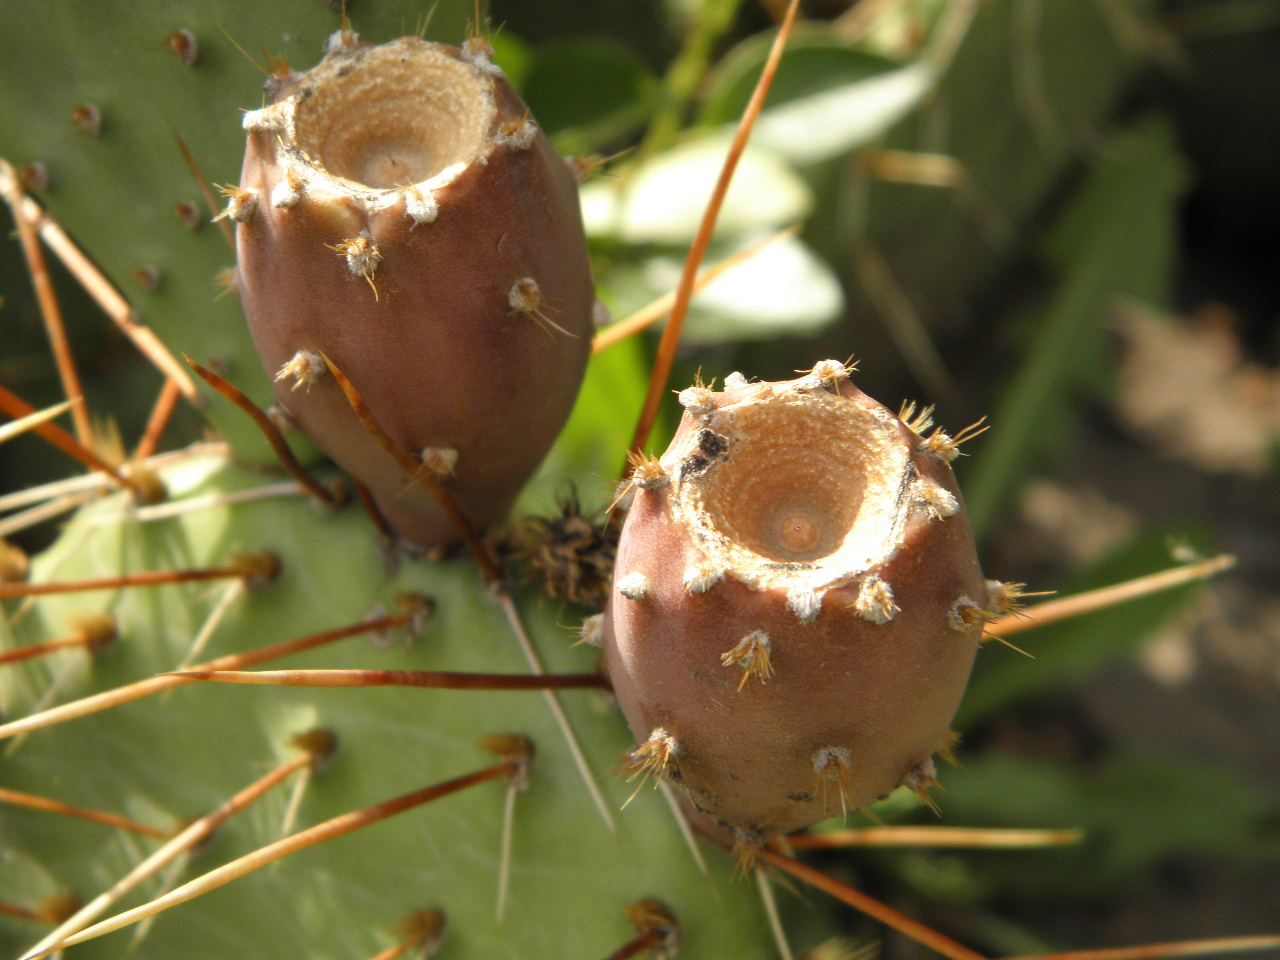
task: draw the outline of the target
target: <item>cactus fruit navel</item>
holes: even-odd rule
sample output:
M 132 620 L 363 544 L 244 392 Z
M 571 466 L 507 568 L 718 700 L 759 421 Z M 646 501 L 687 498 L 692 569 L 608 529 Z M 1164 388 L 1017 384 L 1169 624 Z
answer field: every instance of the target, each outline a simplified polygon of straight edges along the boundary
M 693 386 L 679 396 L 687 411 L 665 456 L 639 465 L 633 476 L 634 495 L 619 547 L 614 589 L 606 612 L 603 643 L 614 688 L 640 746 L 630 754 L 633 769 L 663 776 L 683 788 L 701 831 L 722 842 L 747 845 L 868 804 L 904 784 L 921 794 L 933 779 L 932 755 L 948 745 L 949 726 L 967 682 L 990 600 L 951 467 L 955 443 L 939 432 L 926 439 L 850 383 L 844 365 L 825 360 L 808 375 L 790 382 L 752 383 L 732 374 L 723 393 Z
M 309 437 L 370 489 L 390 523 L 402 535 L 425 546 L 451 542 L 458 533 L 433 500 L 368 435 L 321 360 L 325 354 L 355 383 L 378 421 L 399 445 L 424 459 L 424 469 L 444 475 L 471 524 L 482 529 L 501 517 L 555 438 L 574 403 L 589 351 L 594 294 L 573 177 L 504 77 L 486 58 L 411 37 L 369 47 L 345 29 L 331 39 L 328 55 L 312 71 L 277 82 L 273 103 L 244 117 L 249 137 L 240 186 L 228 190 L 227 216 L 236 221 L 241 296 L 252 333 L 280 401 Z

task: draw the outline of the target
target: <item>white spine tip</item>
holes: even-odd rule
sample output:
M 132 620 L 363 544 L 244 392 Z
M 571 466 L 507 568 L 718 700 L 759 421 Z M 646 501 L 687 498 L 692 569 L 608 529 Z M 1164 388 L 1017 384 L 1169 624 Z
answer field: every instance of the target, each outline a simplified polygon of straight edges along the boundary
M 415 186 L 407 189 L 404 194 L 405 208 L 406 215 L 413 220 L 415 226 L 433 222 L 437 218 L 439 211 L 438 203 L 430 191 L 425 192 Z
M 647 597 L 649 590 L 649 584 L 646 576 L 639 572 L 634 572 L 621 578 L 617 584 L 618 592 L 626 598 L 636 602 L 641 602 Z
M 260 191 L 253 189 L 236 187 L 222 188 L 227 198 L 227 205 L 221 213 L 216 216 L 214 220 L 230 219 L 237 223 L 244 223 L 251 219 L 256 209 Z
M 458 450 L 451 448 L 426 447 L 421 452 L 421 459 L 426 469 L 440 479 L 453 474 L 458 460 Z
M 986 580 L 986 587 L 988 596 L 995 610 L 1002 614 L 1010 613 L 1020 608 L 1020 599 L 1026 595 L 1025 584 L 992 580 Z
M 960 452 L 957 445 L 948 434 L 937 428 L 931 435 L 922 442 L 922 449 L 927 453 L 949 463 L 953 461 L 958 457 Z
M 649 490 L 658 489 L 670 483 L 670 475 L 659 459 L 655 458 L 645 458 L 636 463 L 631 478 L 635 485 L 642 489 Z
M 604 614 L 596 614 L 584 619 L 581 629 L 581 642 L 592 647 L 602 648 L 603 644 L 604 630 L 603 624 Z
M 936 785 L 937 768 L 931 756 L 914 767 L 904 776 L 902 785 L 914 791 L 925 789 L 930 786 Z
M 929 437 L 922 441 L 921 448 L 927 453 L 937 457 L 949 463 L 955 460 L 961 454 L 960 445 L 988 430 L 988 426 L 984 425 L 985 417 L 960 431 L 954 438 L 941 429 L 935 429 Z
M 260 109 L 246 111 L 242 119 L 242 128 L 249 133 L 255 133 L 267 131 L 275 131 L 281 129 L 283 125 L 283 119 L 280 110 L 273 106 Z
M 850 752 L 847 748 L 835 746 L 829 746 L 816 749 L 811 758 L 814 769 L 820 776 L 826 774 L 834 768 L 847 770 L 851 768 L 852 757 Z
M 592 157 L 582 155 L 564 156 L 565 162 L 578 185 L 582 185 L 589 180 L 597 165 Z
M 803 623 L 809 623 L 813 621 L 821 610 L 822 598 L 817 592 L 807 588 L 800 588 L 789 592 L 787 598 L 787 608 Z
M 495 140 L 497 144 L 517 150 L 530 149 L 538 132 L 537 124 L 528 119 L 508 121 L 501 126 Z
M 633 479 L 628 479 L 619 483 L 614 494 L 614 509 L 623 512 L 629 511 L 633 504 L 637 489 L 643 489 L 643 485 Z
M 330 35 L 325 44 L 325 53 L 331 55 L 344 55 L 354 52 L 359 44 L 359 35 L 345 26 Z
M 285 177 L 273 187 L 270 196 L 272 206 L 279 209 L 288 209 L 294 206 L 301 200 L 304 184 L 302 178 L 293 167 L 289 167 L 286 171 Z
M 598 298 L 593 302 L 592 313 L 592 320 L 593 324 L 597 329 L 611 324 L 613 320 L 613 316 L 612 311 Z
M 461 50 L 461 59 L 468 63 L 481 72 L 496 76 L 502 76 L 503 72 L 492 60 L 494 49 L 491 43 L 485 37 L 471 37 L 465 41 Z
M 336 251 L 345 258 L 350 272 L 353 276 L 371 279 L 382 259 L 382 257 L 370 233 L 365 229 L 355 237 L 336 245 Z
M 689 594 L 704 594 L 723 579 L 725 572 L 723 568 L 709 561 L 701 561 L 686 568 L 683 575 L 683 587 Z
M 754 677 L 762 683 L 766 682 L 774 673 L 771 661 L 772 646 L 769 636 L 763 630 L 756 630 L 744 637 L 732 648 L 721 655 L 721 663 L 726 667 L 736 667 L 742 670 L 742 676 L 738 686 L 739 692 L 744 688 L 748 680 Z
M 282 180 L 273 187 L 271 193 L 271 202 L 273 207 L 280 209 L 287 209 L 293 207 L 301 198 L 300 192 L 291 188 L 287 181 Z
M 515 311 L 525 313 L 531 313 L 540 309 L 543 301 L 539 285 L 533 277 L 523 277 L 515 281 L 508 294 L 508 304 Z
M 930 481 L 923 481 L 918 490 L 918 499 L 924 506 L 930 517 L 935 520 L 948 518 L 956 514 L 959 509 L 958 499 L 949 491 L 937 484 Z
M 848 378 L 853 369 L 852 365 L 847 365 L 835 360 L 830 359 L 817 362 L 809 374 L 824 386 L 836 387 L 843 380 Z

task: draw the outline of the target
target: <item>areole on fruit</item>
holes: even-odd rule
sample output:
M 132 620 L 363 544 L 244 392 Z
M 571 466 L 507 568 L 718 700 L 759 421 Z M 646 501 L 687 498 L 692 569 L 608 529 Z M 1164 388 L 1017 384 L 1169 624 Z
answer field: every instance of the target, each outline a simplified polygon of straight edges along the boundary
M 955 448 L 924 438 L 849 382 L 845 366 L 826 360 L 805 376 L 789 382 L 750 383 L 735 373 L 720 393 L 698 386 L 681 393 L 686 412 L 666 454 L 636 471 L 634 496 L 619 547 L 614 591 L 604 618 L 603 642 L 609 674 L 639 746 L 632 754 L 632 768 L 654 772 L 683 787 L 696 825 L 716 840 L 750 844 L 874 802 L 902 784 L 921 792 L 933 781 L 932 755 L 948 744 L 949 726 L 967 681 L 990 601 L 958 490 L 947 461 Z
M 274 82 L 274 103 L 245 115 L 248 144 L 240 186 L 230 190 L 226 214 L 236 222 L 241 297 L 252 333 L 279 400 L 309 437 L 368 488 L 396 532 L 421 545 L 449 544 L 459 535 L 448 517 L 370 437 L 325 369 L 322 353 L 348 375 L 394 441 L 424 460 L 424 468 L 444 477 L 471 524 L 481 529 L 501 518 L 560 430 L 578 392 L 589 350 L 594 296 L 573 175 L 548 142 L 506 79 L 483 55 L 407 37 L 373 48 L 346 29 L 333 36 L 327 57 L 311 71 Z

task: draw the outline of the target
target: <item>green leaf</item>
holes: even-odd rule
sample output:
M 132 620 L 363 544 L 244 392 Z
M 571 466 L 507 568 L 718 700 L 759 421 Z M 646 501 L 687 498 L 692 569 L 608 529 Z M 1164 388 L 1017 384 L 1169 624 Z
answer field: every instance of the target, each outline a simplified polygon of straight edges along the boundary
M 766 110 L 891 72 L 899 66 L 894 61 L 851 47 L 829 31 L 810 28 L 796 30 L 789 42 L 765 103 Z M 708 127 L 737 122 L 746 106 L 757 83 L 777 31 L 770 31 L 744 40 L 723 58 L 710 80 L 699 122 Z
M 769 338 L 811 336 L 837 318 L 845 305 L 840 284 L 831 268 L 795 236 L 770 243 L 748 261 L 729 269 L 695 296 L 682 337 L 684 345 L 702 345 Z M 684 261 L 671 255 L 650 258 L 640 267 L 646 289 L 655 297 L 677 287 Z M 746 237 L 716 253 L 715 259 L 731 255 L 759 238 Z
M 626 450 L 647 389 L 649 359 L 640 339 L 633 336 L 592 357 L 581 391 L 565 428 L 540 468 L 521 495 L 516 513 L 550 515 L 558 499 L 575 488 L 584 509 L 589 512 L 608 506 L 614 495 L 614 487 L 626 458 Z
M 717 181 L 729 146 L 728 138 L 698 136 L 656 156 L 629 174 L 625 182 L 599 179 L 587 182 L 581 190 L 583 214 L 588 234 L 594 237 L 610 237 L 630 243 L 685 244 L 691 241 L 701 221 L 707 199 Z M 788 226 L 803 219 L 814 201 L 810 189 L 776 153 L 749 146 L 743 153 L 716 225 L 717 236 Z
M 657 79 L 633 51 L 621 43 L 605 39 L 578 39 L 549 44 L 537 50 L 524 76 L 522 94 L 542 127 L 553 137 L 559 149 L 567 153 L 588 151 L 616 140 L 642 125 L 652 106 L 657 87 Z
M 1172 855 L 1213 854 L 1244 859 L 1271 856 L 1277 851 L 1274 835 L 1268 840 L 1270 805 L 1264 791 L 1219 764 L 1182 757 L 1127 750 L 1108 755 L 1096 768 L 1085 770 L 1044 760 L 993 752 L 966 761 L 962 769 L 943 774 L 942 804 L 947 820 L 956 824 L 1081 829 L 1085 835 L 1082 844 L 1056 848 L 970 854 L 969 859 L 981 858 L 981 875 L 1000 890 L 1021 900 L 1110 899 L 1137 875 Z
M 796 164 L 811 164 L 843 154 L 879 136 L 916 106 L 936 80 L 936 70 L 925 60 L 901 68 L 892 61 L 851 48 L 828 32 L 811 31 L 800 34 L 789 44 L 752 137 L 754 145 L 768 147 Z M 761 72 L 772 38 L 764 35 L 744 42 L 728 56 L 716 75 L 701 118 L 703 126 L 737 123 Z
M 1116 296 L 1126 295 L 1149 302 L 1164 302 L 1174 259 L 1177 203 L 1186 177 L 1170 126 L 1160 118 L 1150 118 L 1116 136 L 1107 146 L 1083 189 L 1050 233 L 1044 247 L 1045 255 L 1062 277 L 1035 325 L 1034 335 L 991 419 L 991 431 L 975 445 L 972 462 L 959 471 L 974 532 L 980 537 L 1001 512 L 1016 483 L 1039 457 L 1056 447 L 1059 432 L 1044 427 L 1078 386 L 1095 378 L 1098 365 L 1104 363 L 1107 308 Z
M 958 729 L 968 727 L 1014 701 L 1047 689 L 1079 683 L 1106 662 L 1131 652 L 1186 603 L 1202 585 L 1192 584 L 1014 635 L 1010 641 L 1031 655 L 1025 656 L 995 641 L 985 641 L 957 718 Z M 1188 533 L 1180 529 L 1175 537 L 1168 531 L 1146 533 L 1058 589 L 1058 595 L 1066 596 L 1106 586 L 1172 567 L 1168 544 Z
M 930 63 L 922 62 L 818 93 L 763 112 L 753 135 L 759 145 L 777 150 L 795 164 L 811 164 L 842 155 L 879 137 L 916 107 L 935 82 L 937 74 Z

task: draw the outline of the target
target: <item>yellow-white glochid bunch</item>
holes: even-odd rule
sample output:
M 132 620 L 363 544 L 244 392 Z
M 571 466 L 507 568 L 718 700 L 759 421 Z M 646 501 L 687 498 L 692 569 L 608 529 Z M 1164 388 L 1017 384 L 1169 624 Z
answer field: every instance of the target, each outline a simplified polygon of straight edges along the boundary
M 665 455 L 636 465 L 610 600 L 600 630 L 610 678 L 639 746 L 629 755 L 633 771 L 658 775 L 680 787 L 694 825 L 711 839 L 749 851 L 766 839 L 872 803 L 904 784 L 922 794 L 934 782 L 933 756 L 949 746 L 949 725 L 961 700 L 991 601 L 950 464 L 956 442 L 917 419 L 910 426 L 849 383 L 845 365 L 824 360 L 807 375 L 789 382 L 751 383 L 734 373 L 719 393 L 697 385 L 680 393 L 684 417 Z
M 448 544 L 459 536 L 452 520 L 370 436 L 328 370 L 327 357 L 352 381 L 387 434 L 448 486 L 471 525 L 481 530 L 504 516 L 519 489 L 549 449 L 572 407 L 587 361 L 595 300 L 574 177 L 503 76 L 479 49 L 466 51 L 409 37 L 372 47 L 345 28 L 334 36 L 320 65 L 274 82 L 273 103 L 244 116 L 248 142 L 240 185 L 228 190 L 227 216 L 236 222 L 239 289 L 254 339 L 281 404 L 311 439 L 367 487 L 395 531 L 422 546 Z

